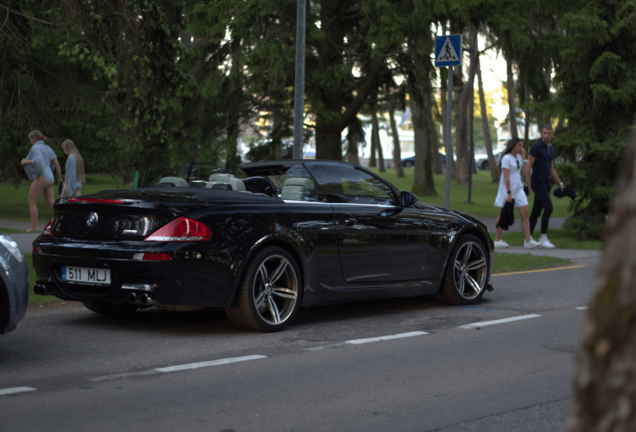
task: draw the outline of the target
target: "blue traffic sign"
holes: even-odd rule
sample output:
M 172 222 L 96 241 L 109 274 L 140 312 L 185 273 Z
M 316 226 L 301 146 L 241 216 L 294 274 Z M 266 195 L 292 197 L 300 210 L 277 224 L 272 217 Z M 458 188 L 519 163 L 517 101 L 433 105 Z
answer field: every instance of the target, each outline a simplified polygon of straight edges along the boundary
M 435 52 L 435 67 L 457 66 L 460 65 L 462 58 L 462 34 L 457 35 L 450 35 L 438 36 L 436 37 Z

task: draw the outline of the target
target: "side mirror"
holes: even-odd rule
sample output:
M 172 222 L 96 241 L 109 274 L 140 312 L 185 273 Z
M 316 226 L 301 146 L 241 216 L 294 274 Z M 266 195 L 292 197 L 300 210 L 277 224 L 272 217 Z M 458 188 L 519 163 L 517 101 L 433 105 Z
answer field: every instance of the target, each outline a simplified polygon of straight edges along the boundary
M 400 197 L 402 207 L 408 207 L 414 204 L 418 201 L 418 197 L 414 194 L 409 192 L 403 191 L 402 190 Z

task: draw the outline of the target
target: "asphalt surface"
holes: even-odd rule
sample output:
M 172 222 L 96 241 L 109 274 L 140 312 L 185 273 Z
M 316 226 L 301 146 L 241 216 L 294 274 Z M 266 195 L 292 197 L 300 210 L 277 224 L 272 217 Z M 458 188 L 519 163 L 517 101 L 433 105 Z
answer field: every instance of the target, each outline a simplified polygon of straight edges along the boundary
M 305 308 L 284 332 L 262 335 L 233 328 L 222 311 L 171 313 L 150 309 L 124 319 L 98 316 L 73 303 L 31 309 L 16 331 L 0 339 L 0 430 L 121 431 L 288 431 L 357 430 L 436 431 L 557 431 L 565 428 L 572 394 L 573 371 L 584 312 L 593 290 L 598 256 L 583 255 L 573 268 L 493 276 L 493 288 L 475 307 L 450 307 L 422 297 Z

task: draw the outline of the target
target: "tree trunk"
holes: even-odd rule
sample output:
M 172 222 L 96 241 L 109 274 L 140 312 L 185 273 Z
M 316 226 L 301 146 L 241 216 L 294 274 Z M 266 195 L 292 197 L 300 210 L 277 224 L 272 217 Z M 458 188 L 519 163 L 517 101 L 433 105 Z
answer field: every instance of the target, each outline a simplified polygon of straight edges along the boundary
M 356 164 L 360 164 L 359 158 L 358 147 L 359 138 L 358 133 L 358 129 L 357 118 L 348 126 L 347 143 L 348 141 L 347 157 L 347 161 Z
M 482 78 L 481 73 L 479 57 L 477 58 L 477 70 L 479 93 L 482 126 L 488 158 L 489 169 L 491 174 L 492 183 L 499 181 L 498 168 L 496 165 L 493 153 L 492 144 L 488 122 L 487 112 Z
M 342 151 L 341 132 L 340 128 L 336 125 L 321 121 L 322 120 L 317 120 L 316 125 L 316 159 L 337 160 L 342 160 Z M 319 146 L 318 143 L 322 143 Z
M 394 146 L 393 159 L 397 177 L 405 177 L 404 170 L 401 161 L 401 152 L 399 136 L 394 117 L 394 108 L 392 100 L 389 97 L 388 104 L 388 108 L 390 120 L 390 125 L 392 133 Z
M 530 94 L 529 87 L 528 83 L 524 83 L 524 102 L 526 105 L 526 108 L 524 108 L 524 117 L 525 122 L 524 135 L 524 140 L 529 140 L 530 126 L 530 121 L 531 117 L 530 108 L 526 104 L 529 104 Z
M 457 181 L 464 183 L 468 182 L 469 170 L 469 149 L 467 136 L 468 122 L 468 111 L 469 105 L 472 101 L 475 71 L 476 56 L 474 48 L 477 33 L 475 28 L 471 26 L 470 38 L 471 48 L 473 48 L 473 52 L 470 56 L 469 76 L 467 81 L 463 83 L 461 89 L 458 93 L 456 136 L 457 158 Z
M 428 94 L 428 102 L 425 98 L 424 119 L 426 122 L 428 136 L 432 155 L 433 165 L 433 172 L 438 175 L 443 173 L 442 162 L 439 152 L 439 141 L 433 114 L 432 103 L 431 104 L 432 95 Z
M 636 242 L 636 134 L 632 134 L 631 146 L 626 150 L 616 195 L 613 200 L 605 237 L 604 253 L 599 267 L 595 294 L 585 320 L 581 345 L 579 349 L 574 382 L 575 386 L 575 399 L 572 406 L 568 432 L 607 431 L 632 431 L 636 422 L 636 250 L 633 246 Z
M 427 131 L 422 108 L 418 102 L 416 96 L 412 91 L 410 100 L 410 104 L 412 115 L 412 120 L 414 131 L 414 147 L 415 151 L 414 178 L 412 192 L 419 196 L 436 196 L 432 167 L 432 158 L 430 152 L 430 146 L 428 143 Z
M 510 132 L 511 138 L 518 138 L 518 132 L 516 116 L 515 89 L 514 77 L 512 68 L 513 64 L 513 60 L 506 56 L 507 72 L 507 90 L 508 94 L 509 116 Z
M 379 136 L 379 125 L 377 115 L 376 105 L 374 104 L 373 108 L 372 117 L 372 142 L 374 142 L 373 148 L 378 151 L 379 172 L 385 172 L 385 169 L 383 153 L 383 148 L 382 148 Z

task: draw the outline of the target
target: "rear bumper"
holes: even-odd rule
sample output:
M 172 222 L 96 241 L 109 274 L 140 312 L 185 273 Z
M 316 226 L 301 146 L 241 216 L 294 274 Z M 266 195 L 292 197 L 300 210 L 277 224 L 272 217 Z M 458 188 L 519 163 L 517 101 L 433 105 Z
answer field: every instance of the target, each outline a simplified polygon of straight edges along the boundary
M 86 301 L 108 301 L 118 303 L 128 302 L 130 292 L 139 294 L 151 292 L 156 303 L 167 305 L 187 305 L 209 307 L 225 307 L 231 303 L 234 291 L 238 264 L 235 260 L 234 245 L 189 242 L 175 243 L 121 242 L 85 242 L 40 236 L 34 243 L 41 252 L 32 254 L 39 291 L 67 300 Z M 88 268 L 109 269 L 111 273 L 111 285 L 94 285 L 70 283 L 61 279 L 62 266 L 71 266 Z M 132 259 L 133 254 L 141 252 L 156 252 L 169 254 L 173 259 L 167 261 L 143 261 Z

